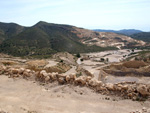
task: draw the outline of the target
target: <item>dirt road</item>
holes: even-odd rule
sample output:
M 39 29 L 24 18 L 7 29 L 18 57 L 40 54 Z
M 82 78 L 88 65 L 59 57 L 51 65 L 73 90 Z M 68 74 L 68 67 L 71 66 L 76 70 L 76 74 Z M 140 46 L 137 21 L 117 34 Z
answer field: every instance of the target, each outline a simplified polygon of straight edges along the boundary
M 89 89 L 90 88 L 68 85 L 59 85 L 56 83 L 52 83 L 45 86 L 39 85 L 37 82 L 33 81 L 29 81 L 22 79 L 13 79 L 3 75 L 0 75 L 0 110 L 5 111 L 9 113 L 128 113 L 131 111 L 138 109 L 142 109 L 143 107 L 150 108 L 150 102 L 140 102 L 128 100 L 122 100 L 116 97 L 109 97 L 93 92 L 93 90 Z

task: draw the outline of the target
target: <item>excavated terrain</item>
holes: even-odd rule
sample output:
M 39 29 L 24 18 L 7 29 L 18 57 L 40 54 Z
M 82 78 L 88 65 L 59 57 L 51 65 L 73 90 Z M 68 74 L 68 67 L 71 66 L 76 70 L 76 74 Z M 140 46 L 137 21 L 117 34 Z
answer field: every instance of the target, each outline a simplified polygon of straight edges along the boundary
M 79 69 L 89 74 L 83 75 L 79 75 L 73 71 L 75 64 L 73 63 L 74 67 L 68 63 L 63 63 L 61 68 L 66 72 L 60 72 L 56 70 L 53 72 L 47 70 L 47 67 L 57 67 L 61 63 L 56 60 L 52 59 L 43 60 L 25 59 L 18 58 L 6 56 L 1 56 L 0 67 L 0 113 L 71 113 L 116 113 L 136 113 L 134 112 L 143 113 L 150 113 L 150 84 L 131 82 L 107 83 L 99 80 L 94 77 L 91 73 L 84 69 Z M 69 71 L 68 67 L 72 67 Z M 65 61 L 64 55 L 63 57 L 64 61 Z

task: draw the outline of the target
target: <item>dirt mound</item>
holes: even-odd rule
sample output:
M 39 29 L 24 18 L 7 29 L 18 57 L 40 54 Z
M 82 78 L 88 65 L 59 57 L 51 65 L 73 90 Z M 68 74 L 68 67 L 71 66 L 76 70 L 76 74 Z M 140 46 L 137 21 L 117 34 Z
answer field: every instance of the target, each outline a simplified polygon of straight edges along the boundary
M 150 68 L 149 64 L 146 63 L 142 61 L 126 61 L 128 62 L 119 63 L 111 64 L 111 65 L 106 67 L 103 69 L 106 73 L 117 76 L 138 76 L 136 77 L 141 76 L 150 76 Z
M 75 65 L 76 63 L 75 57 L 71 54 L 67 52 L 61 52 L 56 54 L 55 55 L 54 53 L 53 58 L 60 62 L 64 62 L 63 63 Z
M 142 61 L 128 61 L 122 64 L 124 67 L 131 68 L 138 68 L 146 66 L 146 63 Z
M 47 66 L 45 65 L 49 63 L 45 60 L 32 60 L 30 61 L 29 61 L 25 64 L 27 64 L 29 69 L 35 70 L 38 71 L 36 70 L 41 70 L 45 67 L 43 66 Z
M 15 65 L 19 63 L 15 61 L 5 60 L 1 60 L 0 63 L 6 65 Z
M 70 69 L 71 67 L 71 66 L 64 63 L 58 63 L 57 65 L 53 66 L 46 67 L 44 68 L 47 72 L 51 72 L 52 73 L 53 72 L 64 73 Z

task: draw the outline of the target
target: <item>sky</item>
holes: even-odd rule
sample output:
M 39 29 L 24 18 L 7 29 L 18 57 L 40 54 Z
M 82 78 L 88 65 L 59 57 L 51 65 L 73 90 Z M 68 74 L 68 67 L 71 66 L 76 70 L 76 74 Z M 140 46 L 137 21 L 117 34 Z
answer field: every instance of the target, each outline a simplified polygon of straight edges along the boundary
M 35 24 L 40 21 L 45 21 L 49 23 L 65 24 L 72 25 L 89 29 L 111 29 L 115 30 L 126 29 L 137 29 L 145 31 L 150 31 L 150 0 L 0 0 L 0 22 L 4 22 L 8 23 L 10 22 L 17 23 L 24 26 L 31 26 Z

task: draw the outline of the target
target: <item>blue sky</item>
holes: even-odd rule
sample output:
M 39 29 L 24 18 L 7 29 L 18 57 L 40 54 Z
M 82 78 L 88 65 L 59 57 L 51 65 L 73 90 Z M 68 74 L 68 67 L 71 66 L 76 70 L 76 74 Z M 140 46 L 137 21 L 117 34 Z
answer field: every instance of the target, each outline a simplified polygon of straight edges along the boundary
M 112 29 L 116 30 L 123 29 L 138 29 L 146 31 L 150 31 L 150 0 L 0 0 L 0 21 L 3 22 L 12 22 L 17 23 L 21 25 L 27 26 L 31 26 L 35 24 L 39 21 L 45 21 L 51 23 L 67 24 L 85 28 L 92 29 Z

